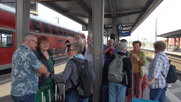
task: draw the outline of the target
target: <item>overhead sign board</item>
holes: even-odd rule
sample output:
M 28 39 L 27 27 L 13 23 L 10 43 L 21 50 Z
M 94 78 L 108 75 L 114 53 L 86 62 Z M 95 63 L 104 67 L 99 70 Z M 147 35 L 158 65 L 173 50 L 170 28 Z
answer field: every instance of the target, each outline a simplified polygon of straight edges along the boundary
M 131 32 L 127 30 L 121 30 L 123 31 L 118 31 L 120 37 L 121 36 L 130 36 Z

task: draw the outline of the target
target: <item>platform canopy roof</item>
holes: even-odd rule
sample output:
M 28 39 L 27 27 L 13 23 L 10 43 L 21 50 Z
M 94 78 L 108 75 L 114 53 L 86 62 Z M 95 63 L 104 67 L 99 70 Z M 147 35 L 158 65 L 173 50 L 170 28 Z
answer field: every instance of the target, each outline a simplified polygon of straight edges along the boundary
M 181 37 L 181 29 L 177 30 L 170 32 L 158 35 L 156 36 L 158 37 L 171 38 L 176 38 Z
M 105 29 L 108 29 L 110 32 L 112 29 L 112 18 L 117 18 L 117 25 L 122 25 L 124 31 L 125 30 L 129 30 L 132 32 L 148 17 L 163 0 L 105 0 L 104 25 Z M 38 0 L 38 2 L 46 6 L 71 19 L 83 25 L 88 25 L 88 18 L 91 18 L 92 16 L 92 0 Z M 96 1 L 99 2 L 99 0 Z

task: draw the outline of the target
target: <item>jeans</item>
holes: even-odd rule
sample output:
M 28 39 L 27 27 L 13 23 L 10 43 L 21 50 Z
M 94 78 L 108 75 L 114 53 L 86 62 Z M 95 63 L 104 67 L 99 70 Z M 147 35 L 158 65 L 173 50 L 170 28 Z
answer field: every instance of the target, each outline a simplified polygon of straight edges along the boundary
M 160 88 L 154 89 L 150 89 L 150 100 L 152 100 L 162 102 L 166 102 L 166 93 L 165 95 L 167 88 L 168 87 L 166 87 L 162 89 Z
M 109 102 L 125 102 L 125 97 L 126 93 L 125 95 L 126 91 L 126 86 L 123 85 L 118 83 L 111 82 L 107 83 L 109 84 Z
M 88 102 L 89 98 L 87 98 L 81 99 L 77 94 L 75 91 L 71 92 L 70 94 L 66 95 L 66 102 Z
M 35 102 L 35 94 L 31 93 L 33 94 L 30 94 L 22 96 L 15 96 L 11 95 L 11 99 L 12 98 L 14 102 Z

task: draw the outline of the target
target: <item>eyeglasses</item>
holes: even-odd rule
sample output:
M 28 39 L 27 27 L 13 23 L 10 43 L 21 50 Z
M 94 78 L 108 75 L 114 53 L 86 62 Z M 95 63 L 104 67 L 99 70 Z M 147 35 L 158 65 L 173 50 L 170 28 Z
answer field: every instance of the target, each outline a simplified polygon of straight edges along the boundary
M 45 43 L 40 43 L 44 45 L 49 44 L 49 42 L 48 42 L 43 42 Z
M 37 41 L 33 40 L 31 41 L 35 42 L 37 45 Z

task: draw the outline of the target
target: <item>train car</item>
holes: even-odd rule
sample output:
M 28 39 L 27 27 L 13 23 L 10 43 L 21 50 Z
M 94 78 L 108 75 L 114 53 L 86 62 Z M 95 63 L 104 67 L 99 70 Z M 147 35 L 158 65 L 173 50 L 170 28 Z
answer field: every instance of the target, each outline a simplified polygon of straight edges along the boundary
M 82 33 L 78 31 L 65 27 L 62 25 L 52 22 L 48 21 L 33 15 L 30 15 L 30 33 L 34 34 L 37 37 L 42 35 L 48 37 L 50 44 L 50 50 L 52 51 L 54 59 L 56 60 L 60 60 L 61 59 L 66 58 L 65 54 L 64 54 L 66 46 L 65 43 L 66 40 L 69 40 L 71 43 L 73 40 L 74 35 L 79 34 L 80 34 L 84 42 L 85 42 L 85 35 Z M 16 41 L 15 34 L 16 36 L 15 21 L 15 9 L 11 7 L 1 4 L 0 5 L 0 70 L 11 68 L 11 64 L 13 52 L 16 50 Z

